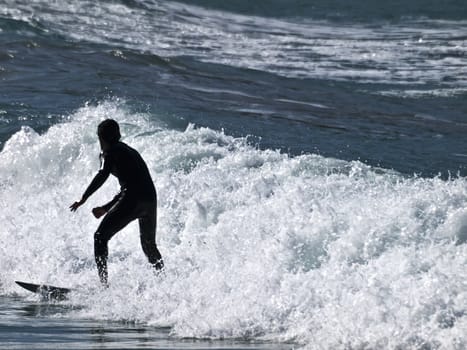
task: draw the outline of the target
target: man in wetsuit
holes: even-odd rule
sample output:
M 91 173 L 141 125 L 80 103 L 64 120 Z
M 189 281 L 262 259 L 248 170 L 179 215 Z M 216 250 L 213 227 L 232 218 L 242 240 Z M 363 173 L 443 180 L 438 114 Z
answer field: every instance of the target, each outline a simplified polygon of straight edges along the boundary
M 104 287 L 108 285 L 107 259 L 108 255 L 108 243 L 111 238 L 133 220 L 138 219 L 141 243 L 143 250 L 149 261 L 156 270 L 163 269 L 163 261 L 156 244 L 155 237 L 157 218 L 157 200 L 156 191 L 147 166 L 140 154 L 132 148 L 120 141 L 121 136 L 118 123 L 110 118 L 100 123 L 98 127 L 98 135 L 101 148 L 101 168 L 84 193 L 81 199 L 70 206 L 71 211 L 76 211 L 96 190 L 100 188 L 111 174 L 118 178 L 121 188 L 120 193 L 108 203 L 92 210 L 94 216 L 98 218 L 105 215 L 94 236 L 95 258 L 100 280 Z

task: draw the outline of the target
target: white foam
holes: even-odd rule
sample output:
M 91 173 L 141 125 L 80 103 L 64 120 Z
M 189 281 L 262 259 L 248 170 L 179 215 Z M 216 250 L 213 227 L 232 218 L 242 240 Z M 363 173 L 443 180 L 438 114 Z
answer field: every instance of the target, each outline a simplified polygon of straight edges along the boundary
M 467 95 L 467 87 L 462 88 L 461 86 L 456 88 L 449 88 L 431 89 L 425 90 L 427 89 L 421 89 L 391 90 L 381 91 L 377 93 L 381 95 L 398 97 L 409 98 L 415 98 L 438 97 L 455 97 L 459 96 Z
M 286 76 L 377 83 L 406 84 L 442 84 L 442 89 L 447 90 L 465 86 L 467 71 L 465 36 L 467 29 L 467 21 L 447 21 L 406 19 L 398 24 L 384 23 L 374 26 L 356 23 L 349 24 L 312 20 L 306 22 L 290 21 L 220 12 L 175 2 L 154 1 L 144 4 L 146 8 L 131 8 L 120 4 L 86 1 L 50 2 L 46 0 L 6 0 L 6 5 L 2 11 L 5 15 L 26 21 L 39 20 L 52 30 L 68 38 L 126 48 L 140 52 L 149 52 L 163 57 L 188 56 L 207 62 L 225 64 L 230 66 L 256 69 Z
M 293 157 L 270 150 L 258 150 L 237 139 L 209 129 L 190 126 L 184 133 L 160 127 L 156 116 L 132 113 L 123 102 L 109 101 L 96 106 L 86 106 L 40 135 L 27 127 L 13 135 L 0 154 L 0 242 L 0 290 L 2 294 L 21 293 L 23 297 L 35 298 L 14 285 L 14 279 L 53 283 L 80 289 L 69 302 L 83 307 L 72 311 L 71 317 L 135 321 L 157 326 L 170 326 L 174 337 L 194 337 L 267 339 L 275 341 L 295 341 L 311 349 L 334 348 L 417 348 L 424 344 L 445 349 L 466 347 L 467 321 L 466 217 L 467 185 L 464 178 L 450 180 L 409 178 L 381 169 L 374 169 L 357 162 L 348 162 L 312 155 Z M 76 213 L 70 213 L 67 206 L 79 198 L 99 166 L 95 129 L 99 121 L 110 115 L 120 122 L 125 141 L 141 151 L 149 166 L 159 194 L 159 220 L 157 241 L 167 266 L 166 277 L 153 277 L 140 247 L 137 224 L 131 224 L 111 240 L 109 266 L 111 289 L 100 291 L 93 256 L 93 233 L 98 223 L 90 214 L 91 208 L 111 198 L 118 189 L 116 180 L 109 181 Z

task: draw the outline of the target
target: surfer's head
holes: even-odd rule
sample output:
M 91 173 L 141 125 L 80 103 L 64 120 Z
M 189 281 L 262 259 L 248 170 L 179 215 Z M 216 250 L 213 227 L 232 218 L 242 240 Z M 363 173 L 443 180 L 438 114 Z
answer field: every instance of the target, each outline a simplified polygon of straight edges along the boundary
M 99 124 L 97 133 L 99 137 L 100 141 L 104 141 L 106 144 L 111 145 L 118 142 L 121 138 L 120 129 L 118 124 L 115 120 L 111 119 L 106 119 Z

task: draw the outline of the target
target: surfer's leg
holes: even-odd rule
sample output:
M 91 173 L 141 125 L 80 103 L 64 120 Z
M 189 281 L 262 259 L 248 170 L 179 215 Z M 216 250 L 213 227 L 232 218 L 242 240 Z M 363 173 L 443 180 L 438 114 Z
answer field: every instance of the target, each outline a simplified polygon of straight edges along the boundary
M 109 211 L 101 222 L 94 236 L 94 243 L 95 259 L 100 280 L 103 285 L 108 285 L 108 280 L 107 260 L 108 256 L 108 242 L 116 233 L 122 229 L 129 223 L 136 218 L 133 211 L 134 206 L 122 200 L 122 201 Z
M 157 270 L 161 270 L 164 266 L 163 262 L 162 257 L 157 247 L 155 239 L 157 222 L 157 203 L 149 203 L 145 205 L 145 216 L 139 218 L 140 237 L 141 241 L 142 248 L 144 252 L 147 257 L 150 264 Z

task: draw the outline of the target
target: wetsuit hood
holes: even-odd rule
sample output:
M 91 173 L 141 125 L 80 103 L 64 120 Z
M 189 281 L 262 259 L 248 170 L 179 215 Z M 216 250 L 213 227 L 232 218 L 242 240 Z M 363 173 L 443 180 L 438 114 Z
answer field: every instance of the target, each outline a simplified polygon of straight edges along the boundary
M 119 125 L 115 120 L 111 119 L 106 119 L 99 124 L 98 127 L 97 133 L 100 139 L 109 145 L 113 145 L 119 141 L 121 137 Z

